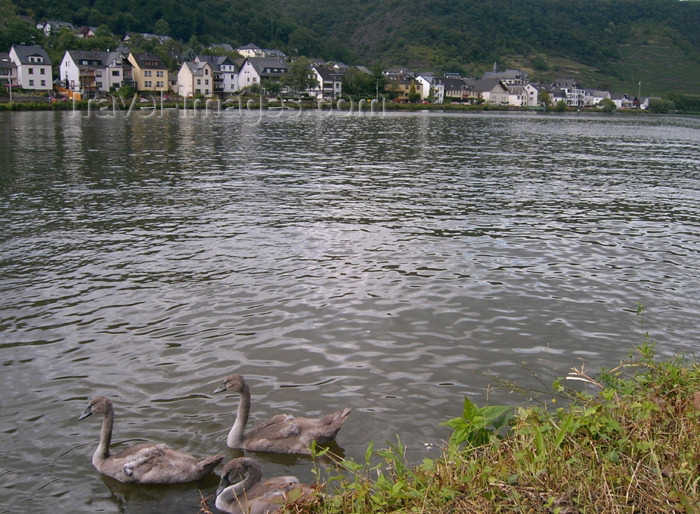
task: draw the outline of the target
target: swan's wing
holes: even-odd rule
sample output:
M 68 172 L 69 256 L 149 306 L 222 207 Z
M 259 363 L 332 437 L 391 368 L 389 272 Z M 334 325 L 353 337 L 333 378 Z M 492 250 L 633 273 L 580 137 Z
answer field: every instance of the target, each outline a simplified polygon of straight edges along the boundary
M 303 434 L 303 439 L 309 443 L 314 440 L 319 444 L 326 444 L 333 440 L 351 412 L 351 408 L 346 408 L 325 415 L 319 418 L 306 418 L 300 417 L 295 420 L 298 427 L 299 432 Z
M 297 436 L 299 433 L 299 428 L 294 417 L 287 414 L 279 414 L 263 422 L 245 433 L 245 439 L 251 439 L 260 440 L 264 439 L 271 440 L 278 440 Z
M 264 480 L 254 486 L 251 492 L 253 499 L 250 505 L 250 512 L 260 512 L 275 511 L 279 509 L 287 503 L 311 498 L 314 491 L 313 487 L 299 482 L 297 478 L 293 476 L 280 476 Z
M 124 458 L 122 469 L 125 475 L 132 476 L 136 472 L 136 476 L 142 476 L 150 471 L 155 466 L 158 461 L 165 453 L 168 448 L 166 444 L 152 444 L 154 445 L 145 444 L 131 449 L 136 450 L 129 455 L 119 455 Z

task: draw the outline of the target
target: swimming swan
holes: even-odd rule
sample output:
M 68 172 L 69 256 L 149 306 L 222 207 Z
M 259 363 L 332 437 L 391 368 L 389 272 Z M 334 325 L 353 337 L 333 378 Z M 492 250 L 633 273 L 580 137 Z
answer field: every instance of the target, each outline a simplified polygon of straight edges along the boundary
M 230 461 L 223 468 L 215 502 L 216 507 L 223 512 L 231 514 L 261 514 L 275 512 L 282 509 L 285 503 L 298 500 L 301 496 L 308 498 L 313 491 L 313 487 L 300 483 L 295 476 L 278 476 L 261 481 L 262 473 L 259 463 L 252 458 L 242 457 Z
M 224 458 L 223 453 L 201 459 L 173 449 L 164 444 L 144 443 L 123 450 L 111 456 L 109 449 L 111 441 L 114 419 L 114 409 L 111 401 L 104 397 L 98 396 L 93 399 L 78 419 L 81 420 L 93 414 L 104 414 L 100 438 L 100 442 L 92 458 L 93 465 L 101 473 L 124 483 L 159 484 L 182 483 L 201 479 L 212 471 Z
M 244 433 L 249 414 L 251 403 L 250 389 L 245 380 L 241 375 L 234 374 L 227 377 L 222 385 L 215 390 L 214 394 L 229 390 L 240 394 L 240 398 L 235 421 L 227 437 L 227 445 L 232 448 L 256 451 L 266 451 L 282 453 L 310 454 L 311 441 L 315 441 L 319 444 L 326 444 L 333 440 L 345 421 L 352 408 L 342 409 L 318 418 L 296 418 L 287 414 L 279 414 L 272 417 Z

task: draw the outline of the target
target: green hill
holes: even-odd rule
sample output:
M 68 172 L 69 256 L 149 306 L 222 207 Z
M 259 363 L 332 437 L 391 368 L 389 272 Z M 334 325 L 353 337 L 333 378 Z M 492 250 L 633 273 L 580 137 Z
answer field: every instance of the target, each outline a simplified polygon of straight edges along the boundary
M 187 3 L 170 0 L 153 0 L 145 4 L 135 0 L 13 0 L 17 14 L 28 14 L 36 19 L 56 19 L 80 25 L 107 25 L 114 33 L 167 31 L 168 35 L 187 43 L 194 36 L 204 44 L 224 42 L 239 45 L 253 42 L 263 47 L 277 47 L 292 55 L 304 55 L 367 65 L 404 66 L 439 72 L 454 71 L 469 75 L 480 75 L 497 61 L 499 65 L 527 69 L 534 80 L 565 76 L 583 79 L 586 86 L 611 88 L 636 92 L 641 80 L 643 94 L 661 94 L 669 91 L 700 93 L 697 78 L 700 74 L 700 1 L 660 0 L 531 0 L 527 2 L 508 0 L 349 0 L 336 3 L 319 0 L 195 0 Z M 1 6 L 12 0 L 0 0 Z

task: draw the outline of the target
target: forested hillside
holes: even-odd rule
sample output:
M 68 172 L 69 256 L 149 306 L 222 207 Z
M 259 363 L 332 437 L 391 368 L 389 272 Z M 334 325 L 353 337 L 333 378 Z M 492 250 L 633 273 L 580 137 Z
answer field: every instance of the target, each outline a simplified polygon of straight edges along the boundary
M 194 37 L 204 44 L 225 42 L 237 45 L 254 42 L 260 46 L 281 48 L 290 55 L 305 55 L 368 65 L 409 66 L 437 71 L 457 71 L 468 74 L 478 74 L 498 60 L 501 64 L 522 67 L 542 76 L 562 72 L 576 73 L 590 81 L 612 83 L 641 80 L 650 81 L 660 73 L 666 75 L 667 83 L 689 92 L 699 91 L 693 78 L 700 69 L 700 2 L 696 0 L 534 0 L 523 2 L 512 0 L 348 0 L 330 3 L 326 0 L 196 0 L 185 2 L 172 0 L 63 0 L 0 0 L 0 4 L 14 3 L 16 14 L 28 14 L 35 19 L 58 19 L 79 25 L 106 26 L 117 35 L 130 31 L 164 33 L 185 42 Z

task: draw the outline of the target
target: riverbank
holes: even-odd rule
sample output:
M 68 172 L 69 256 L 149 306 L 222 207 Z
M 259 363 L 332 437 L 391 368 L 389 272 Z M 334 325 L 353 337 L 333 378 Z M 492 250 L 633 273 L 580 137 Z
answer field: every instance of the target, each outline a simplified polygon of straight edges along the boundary
M 600 512 L 693 513 L 700 504 L 700 365 L 678 358 L 663 362 L 654 361 L 652 344 L 637 349 L 635 358 L 593 378 L 583 369 L 577 369 L 542 393 L 550 398 L 547 402 L 510 413 L 503 407 L 477 407 L 466 399 L 462 416 L 448 422 L 454 429 L 450 443 L 441 458 L 425 460 L 416 467 L 406 466 L 400 441 L 386 450 L 375 452 L 369 449 L 364 463 L 338 461 L 348 473 L 330 479 L 324 486 L 335 491 L 334 496 L 319 496 L 312 504 L 293 504 L 288 510 L 299 513 L 428 512 Z M 564 385 L 581 384 L 594 392 L 583 392 L 568 388 Z M 501 433 L 500 426 L 507 424 L 507 433 Z
M 596 112 L 608 114 L 612 112 L 659 114 L 654 110 L 633 109 L 607 110 L 595 108 L 567 108 L 521 107 L 506 105 L 454 103 L 438 104 L 402 104 L 381 100 L 361 100 L 357 101 L 345 100 L 320 102 L 288 100 L 281 101 L 256 97 L 230 99 L 226 101 L 214 99 L 182 100 L 165 99 L 155 96 L 141 98 L 136 101 L 119 97 L 105 97 L 104 101 L 86 100 L 76 102 L 69 100 L 58 100 L 47 97 L 37 97 L 25 96 L 13 98 L 10 102 L 8 97 L 0 97 L 0 111 L 72 111 L 94 112 L 101 111 L 122 111 L 176 109 L 196 111 L 220 112 L 226 110 L 326 110 L 373 112 L 401 111 L 406 112 L 541 112 Z M 700 114 L 693 110 L 667 110 L 662 113 L 691 114 Z

